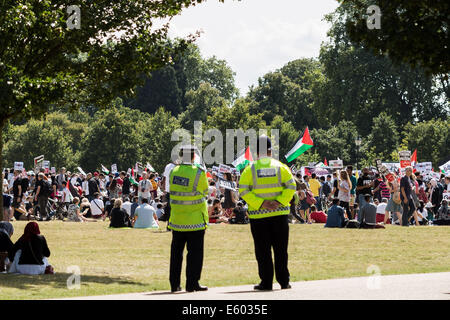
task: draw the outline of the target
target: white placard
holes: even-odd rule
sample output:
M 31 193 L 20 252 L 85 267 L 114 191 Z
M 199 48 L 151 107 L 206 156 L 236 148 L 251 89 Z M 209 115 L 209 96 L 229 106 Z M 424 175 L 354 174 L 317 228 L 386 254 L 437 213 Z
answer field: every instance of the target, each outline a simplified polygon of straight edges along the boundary
M 330 160 L 329 163 L 329 167 L 333 169 L 339 169 L 343 168 L 343 160 Z
M 411 151 L 407 150 L 402 150 L 404 151 L 399 151 L 399 161 L 410 161 L 411 159 Z
M 219 179 L 219 187 L 235 191 L 237 189 L 233 188 L 233 183 L 232 181 L 228 181 L 223 179 Z
M 450 172 L 450 161 L 449 161 L 443 165 L 438 168 L 441 168 L 439 169 L 443 171 L 448 175 Z
M 219 172 L 219 167 L 217 166 L 212 166 L 211 172 L 212 171 L 213 172 L 217 172 L 215 173 Z
M 450 192 L 444 192 L 443 195 L 443 200 L 445 200 L 450 201 Z
M 421 173 L 422 174 L 427 174 L 431 172 L 432 172 L 432 162 L 425 162 L 421 163 L 417 163 L 415 167 L 415 169 Z
M 56 168 L 55 167 L 51 167 L 50 173 L 51 172 L 52 174 L 56 174 Z
M 118 172 L 117 169 L 117 164 L 112 164 L 111 168 L 111 172 L 114 173 Z
M 24 166 L 23 162 L 14 162 L 14 170 L 18 170 L 22 172 L 24 168 Z
M 219 167 L 219 172 L 221 173 L 225 173 L 230 172 L 231 174 L 231 167 L 227 165 L 223 164 L 220 164 Z

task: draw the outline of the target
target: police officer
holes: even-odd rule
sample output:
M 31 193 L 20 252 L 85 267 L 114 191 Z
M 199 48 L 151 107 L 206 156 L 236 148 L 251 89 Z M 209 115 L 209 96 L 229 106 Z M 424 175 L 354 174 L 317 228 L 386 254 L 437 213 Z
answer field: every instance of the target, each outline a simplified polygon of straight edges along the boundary
M 180 280 L 184 248 L 187 244 L 186 289 L 187 292 L 200 291 L 204 291 L 209 288 L 199 285 L 203 261 L 204 239 L 205 231 L 209 220 L 206 201 L 208 193 L 208 185 L 205 171 L 193 164 L 195 152 L 195 147 L 191 146 L 183 146 L 182 150 L 184 162 L 174 167 L 169 175 L 171 213 L 169 221 L 168 228 L 172 230 L 172 238 L 170 264 L 170 283 L 172 292 L 181 291 Z
M 257 141 L 257 148 L 258 158 L 242 172 L 239 184 L 239 190 L 241 197 L 248 203 L 248 215 L 250 219 L 251 232 L 254 240 L 255 254 L 257 260 L 259 275 L 261 282 L 253 288 L 257 290 L 272 290 L 273 276 L 272 247 L 274 252 L 275 262 L 275 271 L 276 279 L 283 290 L 291 288 L 289 281 L 290 277 L 288 269 L 288 237 L 289 233 L 288 216 L 290 209 L 289 204 L 296 190 L 296 184 L 289 168 L 285 165 L 271 157 L 271 140 L 266 136 L 260 136 Z

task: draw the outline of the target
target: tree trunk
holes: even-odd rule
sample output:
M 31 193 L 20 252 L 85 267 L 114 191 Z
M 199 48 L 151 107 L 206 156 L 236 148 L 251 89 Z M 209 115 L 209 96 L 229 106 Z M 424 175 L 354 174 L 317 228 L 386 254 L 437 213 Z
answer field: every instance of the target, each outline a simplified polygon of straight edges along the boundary
M 2 173 L 4 172 L 3 161 L 3 130 L 5 126 L 6 122 L 5 120 L 0 120 L 0 167 L 2 171 Z M 1 187 L 2 191 L 2 195 L 0 198 L 0 203 L 1 213 L 0 215 L 1 219 L 0 221 L 5 221 L 6 217 L 4 216 L 3 199 L 3 180 L 2 178 Z

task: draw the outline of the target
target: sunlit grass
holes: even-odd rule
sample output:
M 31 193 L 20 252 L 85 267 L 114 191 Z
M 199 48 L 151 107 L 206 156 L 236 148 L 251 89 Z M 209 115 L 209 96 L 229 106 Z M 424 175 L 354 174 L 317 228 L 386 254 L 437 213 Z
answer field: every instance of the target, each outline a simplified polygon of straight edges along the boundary
M 40 229 L 47 239 L 51 252 L 50 263 L 55 267 L 56 275 L 26 276 L 0 274 L 0 299 L 35 299 L 150 291 L 169 289 L 169 261 L 171 232 L 158 233 L 151 230 L 113 230 L 107 228 L 108 222 L 82 223 L 52 222 L 40 222 Z M 450 271 L 450 227 L 409 227 L 387 226 L 387 229 L 369 230 L 347 229 L 324 229 L 322 225 L 290 225 L 289 268 L 292 281 L 327 279 L 369 275 L 365 272 L 370 265 L 377 265 L 383 274 L 399 274 Z M 201 284 L 209 286 L 222 286 L 252 284 L 259 282 L 252 238 L 249 225 L 212 225 L 205 235 L 205 255 Z M 81 289 L 67 289 L 67 279 L 72 275 L 66 271 L 69 266 L 78 266 L 81 271 Z M 15 231 L 14 242 L 22 233 L 26 222 L 14 222 Z M 182 286 L 185 281 L 183 266 Z

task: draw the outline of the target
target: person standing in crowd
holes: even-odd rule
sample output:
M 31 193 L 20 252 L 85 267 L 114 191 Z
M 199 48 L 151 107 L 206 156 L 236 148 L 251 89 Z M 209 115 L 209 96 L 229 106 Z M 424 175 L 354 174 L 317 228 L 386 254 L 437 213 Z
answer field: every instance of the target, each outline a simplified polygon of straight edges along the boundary
M 357 179 L 355 175 L 353 173 L 353 166 L 349 165 L 348 167 L 347 165 L 346 171 L 350 179 L 351 184 L 350 197 L 350 202 L 349 204 L 351 213 L 353 220 L 356 216 L 356 215 L 353 209 L 356 202 L 356 195 Z
M 67 168 L 63 167 L 60 169 L 60 173 L 57 175 L 56 179 L 57 187 L 58 191 L 62 191 L 63 189 L 63 182 L 67 182 L 65 172 L 66 174 L 66 169 Z
M 184 247 L 187 245 L 186 286 L 186 291 L 190 292 L 197 291 L 204 291 L 209 288 L 199 285 L 203 262 L 205 229 L 207 229 L 209 220 L 206 201 L 208 193 L 208 186 L 206 174 L 202 169 L 194 165 L 195 151 L 195 147 L 191 146 L 185 146 L 181 148 L 183 161 L 180 165 L 175 166 L 171 171 L 168 179 L 169 183 L 171 211 L 168 228 L 172 230 L 172 237 L 170 261 L 170 275 L 169 279 L 172 292 L 181 291 L 180 281 Z
M 82 188 L 83 194 L 85 197 L 89 197 L 89 177 L 90 173 L 89 172 L 87 176 L 82 175 L 82 180 L 83 178 L 82 184 Z
M 333 198 L 332 203 L 332 205 L 327 212 L 327 220 L 324 227 L 331 228 L 343 228 L 345 225 L 346 220 L 345 219 L 345 210 L 341 207 L 339 205 L 340 200 L 337 198 Z
M 233 214 L 233 210 L 235 207 L 238 199 L 235 199 L 235 195 L 233 191 L 234 190 L 226 189 L 224 191 L 224 202 L 222 206 L 225 210 L 224 214 L 227 219 L 230 219 Z M 230 172 L 224 174 L 225 180 L 230 182 L 233 188 L 235 188 L 236 187 L 234 182 L 232 180 L 232 176 Z
M 338 184 L 339 178 L 338 180 L 338 175 L 336 171 L 334 171 L 332 175 L 333 175 L 332 190 L 332 197 L 334 198 L 338 198 L 339 191 Z
M 149 179 L 151 186 L 150 192 L 151 194 L 151 199 L 155 200 L 157 198 L 158 194 L 158 185 L 156 181 L 155 180 L 156 175 L 153 173 L 151 173 L 149 177 Z
M 35 195 L 35 201 L 37 201 L 39 206 L 39 209 L 41 220 L 46 219 L 48 220 L 51 217 L 49 217 L 47 205 L 48 199 L 52 192 L 51 184 L 47 179 L 44 173 L 40 172 L 38 175 L 38 180 L 36 184 L 37 187 Z
M 272 290 L 274 268 L 271 251 L 273 247 L 275 261 L 275 272 L 276 278 L 282 289 L 290 289 L 290 276 L 288 268 L 288 245 L 289 231 L 288 216 L 290 212 L 289 204 L 296 190 L 296 183 L 290 169 L 285 165 L 271 157 L 272 153 L 271 140 L 266 136 L 260 136 L 257 140 L 257 160 L 244 169 L 240 179 L 239 190 L 241 196 L 248 205 L 248 214 L 250 221 L 251 232 L 254 240 L 255 252 L 261 282 L 253 288 L 257 290 Z
M 307 200 L 307 194 L 306 194 L 308 191 L 307 186 L 304 182 L 300 182 L 299 185 L 299 189 L 297 192 L 299 196 L 300 207 L 299 210 L 300 216 L 306 224 L 307 221 L 308 225 L 312 223 L 309 211 L 310 211 L 310 205 Z
M 388 213 L 393 213 L 393 224 L 396 219 L 395 220 L 395 216 L 400 224 L 401 222 L 401 214 L 403 209 L 402 208 L 400 194 L 400 188 L 397 177 L 394 174 L 394 179 L 393 177 L 392 181 L 388 181 L 387 186 L 388 190 L 390 191 L 390 195 L 387 206 L 386 207 L 386 213 L 385 220 L 389 218 Z
M 122 194 L 123 199 L 128 198 L 130 198 L 130 192 L 131 182 L 129 178 L 129 174 L 125 173 L 126 172 L 121 172 L 121 174 L 123 177 Z
M 369 170 L 366 166 L 366 168 L 363 168 L 362 173 L 357 182 L 356 193 L 360 209 L 364 206 L 365 199 L 365 195 L 368 194 L 372 195 L 372 188 L 374 184 L 372 177 L 369 174 Z
M 117 179 L 113 178 L 112 179 L 109 185 L 109 198 L 112 199 L 118 199 L 119 197 L 119 187 L 117 181 Z
M 152 185 L 151 184 L 147 177 L 147 173 L 145 171 L 142 176 L 142 180 L 139 183 L 138 195 L 139 199 L 139 204 L 142 204 L 142 199 L 145 198 L 147 199 L 147 203 L 149 203 L 151 198 L 151 194 L 150 193 Z
M 137 196 L 133 196 L 132 201 L 133 199 L 132 205 L 131 203 L 130 214 L 130 218 L 133 219 L 135 212 L 135 211 L 139 205 L 138 202 L 138 198 Z
M 164 215 L 158 220 L 162 221 L 169 221 L 171 213 L 170 196 L 170 174 L 173 169 L 176 165 L 172 163 L 168 163 L 165 167 L 162 180 L 161 185 L 165 194 L 165 198 L 166 206 L 164 211 Z M 166 231 L 170 231 L 169 227 Z
M 15 211 L 19 208 L 22 201 L 23 194 L 22 185 L 22 179 L 20 175 L 21 172 L 19 170 L 15 170 L 14 173 L 13 192 L 13 202 L 12 204 L 13 214 L 15 214 Z
M 308 175 L 304 175 L 303 177 L 303 181 L 306 185 L 308 190 L 310 190 L 310 184 L 309 186 L 310 177 Z
M 349 207 L 350 201 L 351 181 L 348 175 L 347 171 L 340 171 L 339 173 L 340 179 L 338 183 L 338 197 L 340 201 L 339 205 L 345 209 L 348 219 L 353 219 L 352 214 Z
M 410 178 L 413 172 L 413 167 L 409 166 L 405 168 L 405 176 L 402 177 L 400 183 L 400 194 L 402 202 L 403 209 L 402 220 L 402 226 L 409 226 L 409 219 L 413 214 L 416 209 L 415 205 L 413 201 L 412 194 L 413 191 L 411 186 L 411 182 Z
M 321 186 L 320 182 L 316 179 L 316 175 L 314 172 L 311 176 L 311 178 L 309 181 L 309 185 L 310 189 L 313 194 L 313 195 L 316 200 L 316 205 L 319 211 L 320 209 L 321 211 L 321 205 L 320 196 L 320 190 Z
M 440 205 L 443 198 L 443 186 L 434 178 L 430 180 L 428 188 L 429 200 L 433 207 L 433 214 L 436 216 Z
M 92 175 L 90 172 L 87 176 L 89 193 L 87 196 L 89 202 L 93 200 L 95 198 L 94 194 L 98 192 L 99 194 L 100 192 L 99 185 L 96 180 Z

